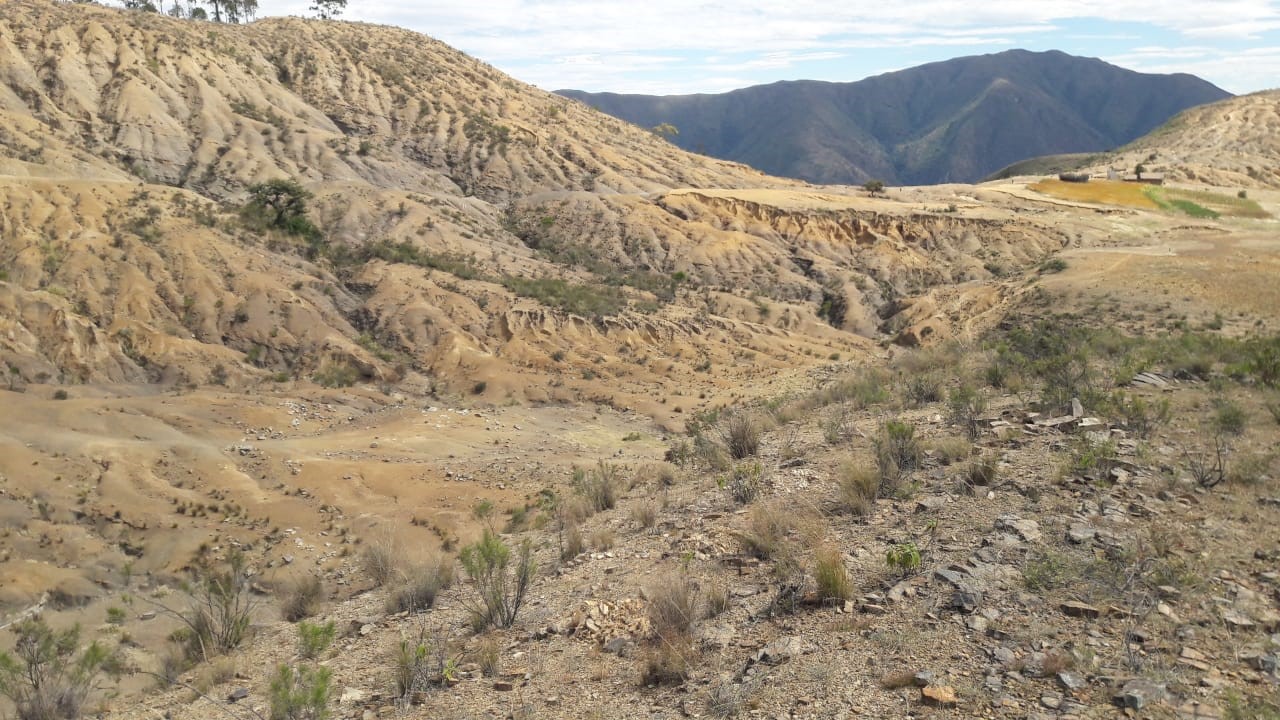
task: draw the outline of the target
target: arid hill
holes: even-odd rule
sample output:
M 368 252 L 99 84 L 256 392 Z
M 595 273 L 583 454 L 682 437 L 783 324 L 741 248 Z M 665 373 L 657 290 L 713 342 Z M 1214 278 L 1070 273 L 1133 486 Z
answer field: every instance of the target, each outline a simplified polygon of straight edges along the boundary
M 1276 681 L 1277 577 L 1276 405 L 1280 194 L 1094 183 L 1080 196 L 1040 179 L 869 192 L 769 178 L 742 166 L 685 153 L 645 131 L 513 80 L 426 37 L 388 27 L 288 19 L 228 27 L 79 4 L 10 0 L 0 13 L 0 653 L 13 651 L 31 616 L 97 641 L 120 657 L 125 674 L 84 695 L 80 714 L 125 719 L 279 716 L 280 666 L 331 670 L 327 708 L 345 720 L 385 717 L 976 716 L 1041 712 L 1111 718 L 1116 697 L 1140 716 L 1251 717 Z M 474 613 L 482 596 L 458 554 L 488 532 L 516 558 L 525 542 L 537 567 L 511 628 Z M 191 591 L 232 586 L 234 636 L 223 647 L 191 616 Z M 0 663 L 0 717 L 15 714 L 7 693 L 15 664 Z

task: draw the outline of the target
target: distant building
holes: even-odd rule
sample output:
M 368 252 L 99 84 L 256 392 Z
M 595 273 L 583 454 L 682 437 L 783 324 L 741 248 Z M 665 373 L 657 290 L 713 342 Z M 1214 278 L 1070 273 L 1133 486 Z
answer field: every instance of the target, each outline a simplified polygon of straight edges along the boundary
M 1113 167 L 1108 167 L 1107 179 L 1110 181 L 1117 181 L 1121 180 L 1121 174 Z

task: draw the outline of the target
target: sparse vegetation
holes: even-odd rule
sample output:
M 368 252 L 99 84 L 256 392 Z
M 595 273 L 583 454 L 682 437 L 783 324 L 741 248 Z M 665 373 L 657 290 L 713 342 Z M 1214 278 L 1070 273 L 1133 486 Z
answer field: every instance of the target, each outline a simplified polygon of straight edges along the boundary
M 81 649 L 79 625 L 60 631 L 52 630 L 41 618 L 22 620 L 11 628 L 16 638 L 12 654 L 0 651 L 0 695 L 12 703 L 17 720 L 73 720 L 81 716 L 88 698 L 97 688 L 98 681 L 106 674 L 114 674 L 118 671 L 117 660 L 113 653 L 96 641 Z
M 472 627 L 479 629 L 491 626 L 510 627 L 514 622 L 531 586 L 537 566 L 532 553 L 532 543 L 527 539 L 523 540 L 514 557 L 510 548 L 491 530 L 485 529 L 481 539 L 463 549 L 459 556 L 462 565 L 473 585 L 476 597 L 468 606 L 472 616 Z

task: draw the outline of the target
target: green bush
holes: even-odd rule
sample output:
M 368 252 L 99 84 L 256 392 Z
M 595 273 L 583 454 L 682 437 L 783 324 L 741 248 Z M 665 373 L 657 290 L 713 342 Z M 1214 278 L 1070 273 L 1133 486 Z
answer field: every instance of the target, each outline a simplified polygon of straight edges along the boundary
M 103 673 L 115 674 L 118 670 L 116 656 L 96 641 L 80 651 L 80 629 L 78 625 L 64 631 L 55 631 L 38 618 L 20 621 L 10 629 L 16 637 L 12 654 L 0 651 L 0 695 L 11 701 L 18 720 L 73 720 L 80 717 L 85 704 Z
M 536 563 L 533 557 L 531 542 L 526 538 L 521 544 L 513 563 L 512 552 L 498 536 L 486 528 L 480 540 L 462 549 L 459 557 L 464 570 L 473 583 L 477 598 L 468 605 L 472 618 L 473 628 L 482 629 L 490 626 L 509 627 L 514 623 L 535 575 Z
M 980 433 L 980 418 L 987 408 L 986 395 L 981 391 L 966 383 L 952 389 L 948 396 L 948 404 L 952 421 L 962 427 L 970 441 L 976 440 Z
M 332 693 L 332 673 L 328 668 L 303 666 L 295 667 L 281 663 L 269 687 L 270 720 L 324 720 L 330 716 L 328 707 Z
M 886 564 L 891 570 L 895 570 L 902 575 L 908 575 L 919 570 L 922 563 L 921 551 L 913 541 L 892 546 L 887 552 L 885 558 Z
M 330 647 L 335 637 L 336 630 L 333 620 L 322 624 L 308 622 L 304 620 L 297 625 L 298 637 L 298 652 L 301 657 L 308 659 L 314 659 Z

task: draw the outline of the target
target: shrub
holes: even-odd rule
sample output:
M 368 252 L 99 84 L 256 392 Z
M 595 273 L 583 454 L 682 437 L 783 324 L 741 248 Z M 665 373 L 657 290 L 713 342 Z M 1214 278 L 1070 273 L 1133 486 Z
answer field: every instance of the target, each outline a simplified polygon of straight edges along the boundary
M 691 582 L 684 574 L 668 577 L 648 588 L 649 605 L 648 616 L 651 630 L 650 645 L 642 658 L 641 681 L 647 685 L 678 684 L 687 679 L 697 655 L 692 638 L 692 630 L 696 617 L 697 597 Z
M 880 487 L 880 478 L 876 471 L 865 464 L 854 461 L 845 461 L 840 467 L 837 474 L 838 500 L 842 510 L 859 517 L 869 514 L 879 493 Z
M 789 533 L 795 529 L 794 516 L 775 504 L 767 504 L 753 507 L 748 515 L 747 529 L 737 535 L 748 553 L 761 559 L 769 559 L 781 550 Z
M 706 588 L 704 601 L 705 607 L 704 617 L 712 618 L 722 614 L 729 609 L 731 602 L 731 596 L 727 587 L 722 584 L 716 584 Z
M 481 540 L 463 549 L 460 554 L 462 566 L 473 583 L 477 599 L 468 605 L 472 615 L 473 626 L 481 628 L 490 626 L 509 627 L 514 623 L 536 571 L 531 542 L 526 538 L 521 544 L 513 566 L 511 550 L 490 529 L 485 529 Z
M 563 529 L 560 535 L 561 539 L 561 561 L 569 560 L 576 557 L 585 551 L 585 541 L 579 525 L 575 523 Z
M 438 629 L 429 635 L 424 628 L 420 628 L 416 639 L 403 635 L 393 651 L 393 663 L 397 703 L 403 707 L 413 702 L 416 694 L 433 687 L 442 687 L 454 681 L 459 667 L 460 656 L 450 650 L 447 640 Z
M 814 575 L 819 601 L 825 603 L 833 601 L 843 601 L 851 599 L 853 595 L 853 584 L 842 556 L 836 548 L 829 546 L 825 546 L 816 553 L 814 563 Z
M 335 623 L 331 621 L 322 624 L 303 621 L 297 625 L 298 635 L 298 654 L 302 657 L 308 659 L 314 659 L 330 647 L 335 637 Z
M 692 638 L 688 636 L 680 636 L 672 638 L 660 640 L 648 647 L 643 655 L 641 669 L 641 683 L 647 686 L 678 685 L 687 680 L 698 657 Z
M 328 705 L 332 694 L 332 673 L 328 668 L 303 666 L 295 667 L 281 663 L 269 688 L 270 720 L 324 720 L 329 717 Z
M 729 416 L 725 421 L 722 431 L 725 446 L 731 458 L 740 460 L 757 455 L 759 450 L 760 430 L 758 422 L 749 414 L 741 412 Z
M 54 400 L 64 400 L 68 399 L 68 392 L 64 389 L 60 388 L 54 392 L 53 397 Z
M 1042 262 L 1037 270 L 1042 274 L 1052 274 L 1061 272 L 1067 269 L 1067 262 L 1061 258 L 1055 257 Z
M 366 545 L 361 556 L 361 566 L 366 575 L 379 587 L 387 584 L 399 575 L 402 553 L 398 541 L 388 533 Z
M 482 639 L 475 653 L 475 662 L 479 665 L 484 677 L 495 677 L 500 673 L 501 665 L 501 655 L 498 640 L 495 636 L 489 635 Z
M 980 431 L 979 421 L 987 406 L 985 394 L 967 383 L 951 390 L 948 396 L 948 404 L 952 421 L 961 427 L 971 442 L 978 438 Z
M 238 552 L 229 554 L 225 567 L 216 568 L 205 565 L 198 570 L 196 578 L 184 587 L 189 599 L 188 609 L 184 612 L 168 611 L 183 622 L 186 627 L 187 650 L 190 657 L 207 660 L 216 655 L 236 648 L 248 637 L 252 613 L 257 604 L 250 590 L 250 580 L 243 555 Z
M 930 448 L 937 459 L 945 465 L 950 465 L 965 459 L 972 455 L 974 447 L 972 442 L 966 438 L 956 437 L 947 437 L 934 440 L 930 444 Z
M 622 481 L 617 465 L 608 464 L 601 460 L 597 463 L 596 467 L 588 471 L 574 469 L 574 487 L 576 492 L 586 500 L 594 511 L 598 512 L 614 508 L 622 489 Z
M 905 422 L 890 420 L 885 423 L 874 442 L 877 468 L 882 489 L 896 494 L 902 490 L 905 480 L 913 469 L 918 467 L 921 453 L 914 426 Z
M 312 574 L 291 582 L 284 590 L 281 600 L 281 612 L 284 619 L 290 622 L 295 622 L 312 616 L 318 613 L 323 603 L 325 591 L 321 577 Z
M 118 625 L 123 625 L 126 619 L 126 614 L 123 608 L 117 607 L 108 607 L 106 613 L 106 619 L 109 624 Z
M 1244 410 L 1237 404 L 1229 400 L 1220 400 L 1212 422 L 1215 431 L 1228 435 L 1237 436 L 1242 435 L 1247 424 L 1247 416 Z
M 1118 412 L 1125 427 L 1139 437 L 1148 438 L 1157 428 L 1169 422 L 1171 411 L 1169 400 L 1165 397 L 1151 403 L 1139 396 L 1130 396 L 1118 391 L 1111 397 L 1110 405 Z
M 931 373 L 910 375 L 904 382 L 903 387 L 904 393 L 910 405 L 916 407 L 929 403 L 936 402 L 942 399 L 942 380 L 938 375 Z
M 615 541 L 615 537 L 612 530 L 608 528 L 598 528 L 592 533 L 591 540 L 591 544 L 598 552 L 602 552 L 611 549 Z
M 79 625 L 63 631 L 52 630 L 42 619 L 22 620 L 11 628 L 16 637 L 13 653 L 0 652 L 0 694 L 12 703 L 18 720 L 68 720 L 80 717 L 83 706 L 103 673 L 115 674 L 117 668 L 114 654 L 95 641 L 83 650 L 79 650 L 80 630 Z
M 995 455 L 987 454 L 971 461 L 967 468 L 966 479 L 970 486 L 989 486 L 995 483 L 998 473 L 998 461 Z
M 632 508 L 631 513 L 632 520 L 640 529 L 650 529 L 656 526 L 658 508 L 655 502 L 651 501 L 644 501 Z
M 758 462 L 748 462 L 734 465 L 728 475 L 719 477 L 719 483 L 727 490 L 734 501 L 740 504 L 748 504 L 754 501 L 764 488 L 765 482 L 763 466 Z
M 439 558 L 432 562 L 411 567 L 402 572 L 388 596 L 385 609 L 390 613 L 403 612 L 422 612 L 434 606 L 437 595 L 442 590 L 450 587 L 453 581 L 454 566 L 451 560 L 446 558 Z
M 654 638 L 666 638 L 687 635 L 691 632 L 696 618 L 697 595 L 692 582 L 684 573 L 668 576 L 649 586 L 647 594 L 649 598 L 647 615 Z
M 886 564 L 891 570 L 895 570 L 902 575 L 908 575 L 919 570 L 922 562 L 921 551 L 913 541 L 892 546 L 886 553 Z

